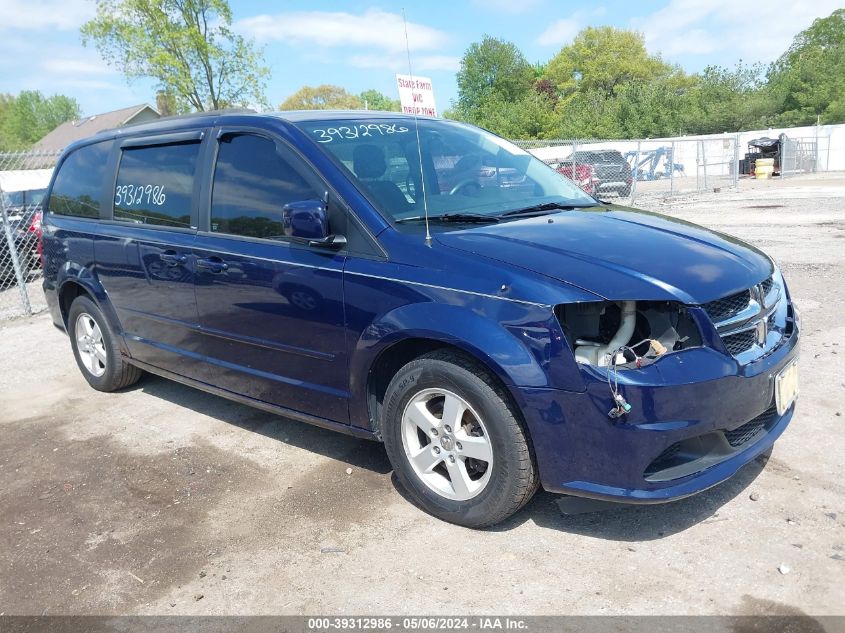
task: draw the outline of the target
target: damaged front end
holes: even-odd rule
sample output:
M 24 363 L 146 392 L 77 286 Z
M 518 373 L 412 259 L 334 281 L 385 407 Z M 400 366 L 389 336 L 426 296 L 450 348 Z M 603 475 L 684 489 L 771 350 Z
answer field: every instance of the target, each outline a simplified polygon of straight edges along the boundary
M 669 301 L 600 301 L 556 305 L 555 313 L 577 362 L 595 367 L 636 368 L 649 364 L 665 354 L 701 346 L 702 342 L 701 333 L 685 305 Z

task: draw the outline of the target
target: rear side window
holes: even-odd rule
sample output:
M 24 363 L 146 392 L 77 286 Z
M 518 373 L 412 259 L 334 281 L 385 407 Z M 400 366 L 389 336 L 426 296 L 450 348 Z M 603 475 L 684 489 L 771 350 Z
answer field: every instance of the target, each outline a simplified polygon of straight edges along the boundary
M 195 142 L 124 149 L 119 164 L 114 197 L 114 219 L 141 224 L 181 228 L 191 227 L 192 194 L 196 167 L 200 144 Z
M 281 153 L 273 141 L 264 137 L 247 134 L 225 137 L 220 143 L 214 176 L 211 211 L 211 231 L 236 235 L 269 239 L 282 237 L 284 233 L 282 222 L 282 209 L 287 203 L 320 199 L 320 192 L 303 177 L 305 167 L 298 158 L 289 152 Z
M 109 154 L 114 143 L 110 140 L 81 147 L 70 154 L 62 163 L 54 183 L 49 201 L 49 211 L 54 214 L 70 216 L 96 218 L 100 216 L 101 197 L 103 190 Z

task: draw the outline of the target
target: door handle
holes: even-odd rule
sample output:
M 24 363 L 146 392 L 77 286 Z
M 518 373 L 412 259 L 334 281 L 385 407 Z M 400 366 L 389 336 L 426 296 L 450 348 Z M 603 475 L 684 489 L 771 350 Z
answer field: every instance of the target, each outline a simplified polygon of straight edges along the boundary
M 196 266 L 199 268 L 205 269 L 213 273 L 220 273 L 228 270 L 229 266 L 221 258 L 214 256 L 207 258 L 196 259 Z
M 187 256 L 179 254 L 173 251 L 166 251 L 159 254 L 160 260 L 171 266 L 184 265 L 187 261 Z

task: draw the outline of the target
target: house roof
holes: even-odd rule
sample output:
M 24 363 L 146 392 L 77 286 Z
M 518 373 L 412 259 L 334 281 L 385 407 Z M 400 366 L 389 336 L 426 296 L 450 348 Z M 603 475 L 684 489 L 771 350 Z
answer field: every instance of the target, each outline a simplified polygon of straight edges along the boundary
M 36 151 L 58 151 L 63 149 L 73 142 L 77 141 L 107 129 L 118 127 L 128 124 L 144 111 L 149 110 L 157 116 L 160 116 L 157 110 L 148 104 L 141 104 L 101 114 L 92 115 L 79 120 L 64 122 L 37 142 L 32 149 Z

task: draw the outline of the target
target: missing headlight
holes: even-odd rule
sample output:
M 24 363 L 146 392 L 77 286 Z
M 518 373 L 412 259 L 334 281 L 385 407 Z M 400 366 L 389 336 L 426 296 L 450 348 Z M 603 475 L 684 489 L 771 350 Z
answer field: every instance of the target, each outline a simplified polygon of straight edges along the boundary
M 622 366 L 631 363 L 637 366 L 651 362 L 663 354 L 701 345 L 701 336 L 685 305 L 676 302 L 656 301 L 608 301 L 556 305 L 555 312 L 577 361 L 581 363 L 599 366 L 615 365 Z

